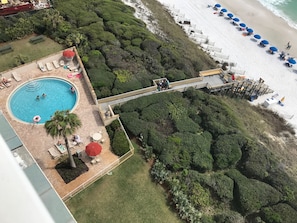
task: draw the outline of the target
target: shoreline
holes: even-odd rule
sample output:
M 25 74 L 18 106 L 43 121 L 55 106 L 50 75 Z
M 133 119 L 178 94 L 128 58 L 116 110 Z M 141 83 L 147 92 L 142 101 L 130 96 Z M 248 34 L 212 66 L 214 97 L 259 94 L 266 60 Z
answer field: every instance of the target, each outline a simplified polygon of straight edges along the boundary
M 280 49 L 285 49 L 287 42 L 291 42 L 292 48 L 288 52 L 293 56 L 297 57 L 297 39 L 293 37 L 297 35 L 297 29 L 296 29 L 289 25 L 287 21 L 281 17 L 276 15 L 271 11 L 263 6 L 258 0 L 247 0 L 249 1 L 239 0 L 233 1 L 231 2 L 227 0 L 217 0 L 217 2 L 237 16 L 249 26 L 253 28 L 256 33 L 259 34 L 265 38 L 273 45 L 274 45 Z
M 288 25 L 283 19 L 276 16 L 270 11 L 262 6 L 260 2 L 253 0 L 247 3 L 242 0 L 238 0 L 228 4 L 228 0 L 201 0 L 198 2 L 194 0 L 189 0 L 185 3 L 178 0 L 158 0 L 169 12 L 176 22 L 181 21 L 190 21 L 190 25 L 182 25 L 187 30 L 195 30 L 194 35 L 188 33 L 190 38 L 197 42 L 201 41 L 201 34 L 207 38 L 207 42 L 202 44 L 197 45 L 211 55 L 216 53 L 205 50 L 204 46 L 213 43 L 213 48 L 221 50 L 220 54 L 224 56 L 226 62 L 235 64 L 235 75 L 244 75 L 246 78 L 256 80 L 262 79 L 274 92 L 270 94 L 260 96 L 250 104 L 257 105 L 262 105 L 266 99 L 276 96 L 276 102 L 285 98 L 282 104 L 272 104 L 267 107 L 282 116 L 297 132 L 297 112 L 295 108 L 297 103 L 297 93 L 295 93 L 295 89 L 297 81 L 297 64 L 290 68 L 285 66 L 285 61 L 279 60 L 279 53 L 286 48 L 287 41 L 291 42 L 292 48 L 285 53 L 287 57 L 297 54 L 297 40 L 295 41 L 293 36 L 297 35 L 297 31 Z M 212 7 L 208 7 L 208 5 L 214 6 L 217 2 L 232 13 L 248 26 L 254 30 L 253 34 L 249 36 L 245 35 L 247 31 L 239 31 L 238 26 L 232 25 L 232 20 L 228 19 L 226 15 L 220 16 Z M 264 48 L 259 46 L 259 42 L 252 36 L 259 33 L 263 39 L 266 39 L 271 43 Z M 278 47 L 279 51 L 271 55 L 267 50 L 272 46 Z M 281 32 L 276 34 L 276 30 Z

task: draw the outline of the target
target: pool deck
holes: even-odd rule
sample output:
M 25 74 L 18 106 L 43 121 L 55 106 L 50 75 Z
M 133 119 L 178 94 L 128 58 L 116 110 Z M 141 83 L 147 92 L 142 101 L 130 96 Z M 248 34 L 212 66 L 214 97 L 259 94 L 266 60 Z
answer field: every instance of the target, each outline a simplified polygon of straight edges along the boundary
M 106 168 L 118 162 L 118 157 L 113 154 L 110 150 L 110 143 L 108 135 L 99 114 L 98 106 L 94 102 L 91 95 L 90 90 L 84 77 L 80 78 L 74 77 L 68 79 L 68 75 L 74 72 L 62 67 L 57 68 L 53 67 L 52 71 L 41 71 L 38 67 L 38 62 L 42 62 L 46 67 L 46 63 L 52 63 L 54 60 L 59 61 L 62 55 L 62 51 L 57 54 L 33 62 L 8 71 L 2 72 L 2 76 L 8 77 L 12 79 L 11 86 L 0 90 L 0 109 L 12 126 L 25 146 L 34 158 L 61 198 L 65 198 L 70 193 L 83 185 L 85 182 L 90 181 L 98 174 L 100 174 L 106 170 Z M 87 166 L 89 167 L 89 171 L 83 174 L 76 179 L 66 185 L 63 180 L 54 168 L 60 159 L 52 159 L 52 158 L 48 151 L 58 140 L 50 137 L 46 133 L 43 125 L 26 124 L 19 121 L 12 117 L 7 108 L 7 102 L 10 94 L 19 86 L 25 82 L 40 77 L 58 77 L 63 78 L 69 81 L 78 89 L 79 97 L 79 102 L 73 112 L 78 115 L 82 122 L 82 127 L 75 133 L 81 136 L 83 143 L 78 146 L 74 146 L 71 150 L 73 154 L 79 151 L 82 151 L 82 160 L 86 162 Z M 85 147 L 91 140 L 90 135 L 101 130 L 105 141 L 102 145 L 103 149 L 100 155 L 101 162 L 96 164 L 91 164 L 91 159 L 84 154 Z M 20 76 L 22 80 L 18 82 L 11 77 L 11 72 L 16 72 Z

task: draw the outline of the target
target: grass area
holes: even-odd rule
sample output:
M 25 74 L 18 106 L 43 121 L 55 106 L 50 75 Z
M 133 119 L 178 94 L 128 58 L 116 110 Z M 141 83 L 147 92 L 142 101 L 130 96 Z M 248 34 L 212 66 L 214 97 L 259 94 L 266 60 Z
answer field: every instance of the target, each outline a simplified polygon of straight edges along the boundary
M 164 191 L 164 189 L 152 182 L 149 173 L 149 164 L 144 161 L 140 154 L 136 152 L 134 156 L 113 171 L 111 176 L 105 176 L 71 199 L 66 204 L 71 211 L 77 221 L 81 223 L 98 222 L 110 222 L 114 223 L 125 222 L 123 223 L 132 222 L 150 223 L 154 222 L 163 223 L 167 222 L 174 223 L 182 222 L 175 213 L 174 211 L 170 210 Z
M 14 50 L 11 52 L 6 54 L 0 55 L 0 72 L 3 71 L 10 69 L 17 66 L 18 65 L 16 61 L 17 61 L 19 57 L 22 57 L 25 62 L 27 63 L 46 56 L 55 53 L 55 52 L 63 50 L 63 46 L 44 36 L 45 40 L 45 41 L 36 44 L 32 44 L 28 41 L 34 36 L 27 36 L 29 37 L 23 39 L 3 44 L 0 45 L 2 46 L 8 44 L 12 46 Z

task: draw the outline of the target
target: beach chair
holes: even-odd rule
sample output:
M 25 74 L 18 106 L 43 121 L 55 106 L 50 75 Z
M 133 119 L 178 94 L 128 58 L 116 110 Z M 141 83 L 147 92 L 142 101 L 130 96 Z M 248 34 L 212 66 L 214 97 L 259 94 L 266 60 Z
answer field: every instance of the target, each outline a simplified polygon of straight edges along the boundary
M 52 71 L 53 69 L 52 65 L 50 64 L 52 63 L 47 62 L 46 65 L 48 71 Z
M 22 80 L 21 76 L 17 73 L 16 72 L 12 72 L 12 77 L 18 82 Z
M 59 145 L 55 144 L 56 147 L 61 154 L 66 153 L 67 150 L 65 146 L 62 144 Z
M 52 62 L 55 68 L 58 69 L 60 67 L 59 63 L 55 60 Z
M 41 71 L 43 72 L 48 71 L 46 69 L 41 62 L 38 62 L 38 66 Z
M 53 159 L 58 159 L 56 158 L 60 157 L 61 154 L 53 147 L 52 147 L 48 149 L 48 151 Z
M 2 82 L 2 86 L 3 85 L 7 88 L 11 86 L 11 84 L 7 82 L 6 83 Z

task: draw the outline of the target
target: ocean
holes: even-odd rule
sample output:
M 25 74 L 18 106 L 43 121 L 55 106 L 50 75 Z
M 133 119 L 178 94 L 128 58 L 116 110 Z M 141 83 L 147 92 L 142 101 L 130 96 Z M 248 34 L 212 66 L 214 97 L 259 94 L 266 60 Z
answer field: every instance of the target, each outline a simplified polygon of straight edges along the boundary
M 283 18 L 285 20 L 286 20 L 289 25 L 294 28 L 297 29 L 297 0 L 258 0 L 262 5 L 273 12 L 276 15 Z

